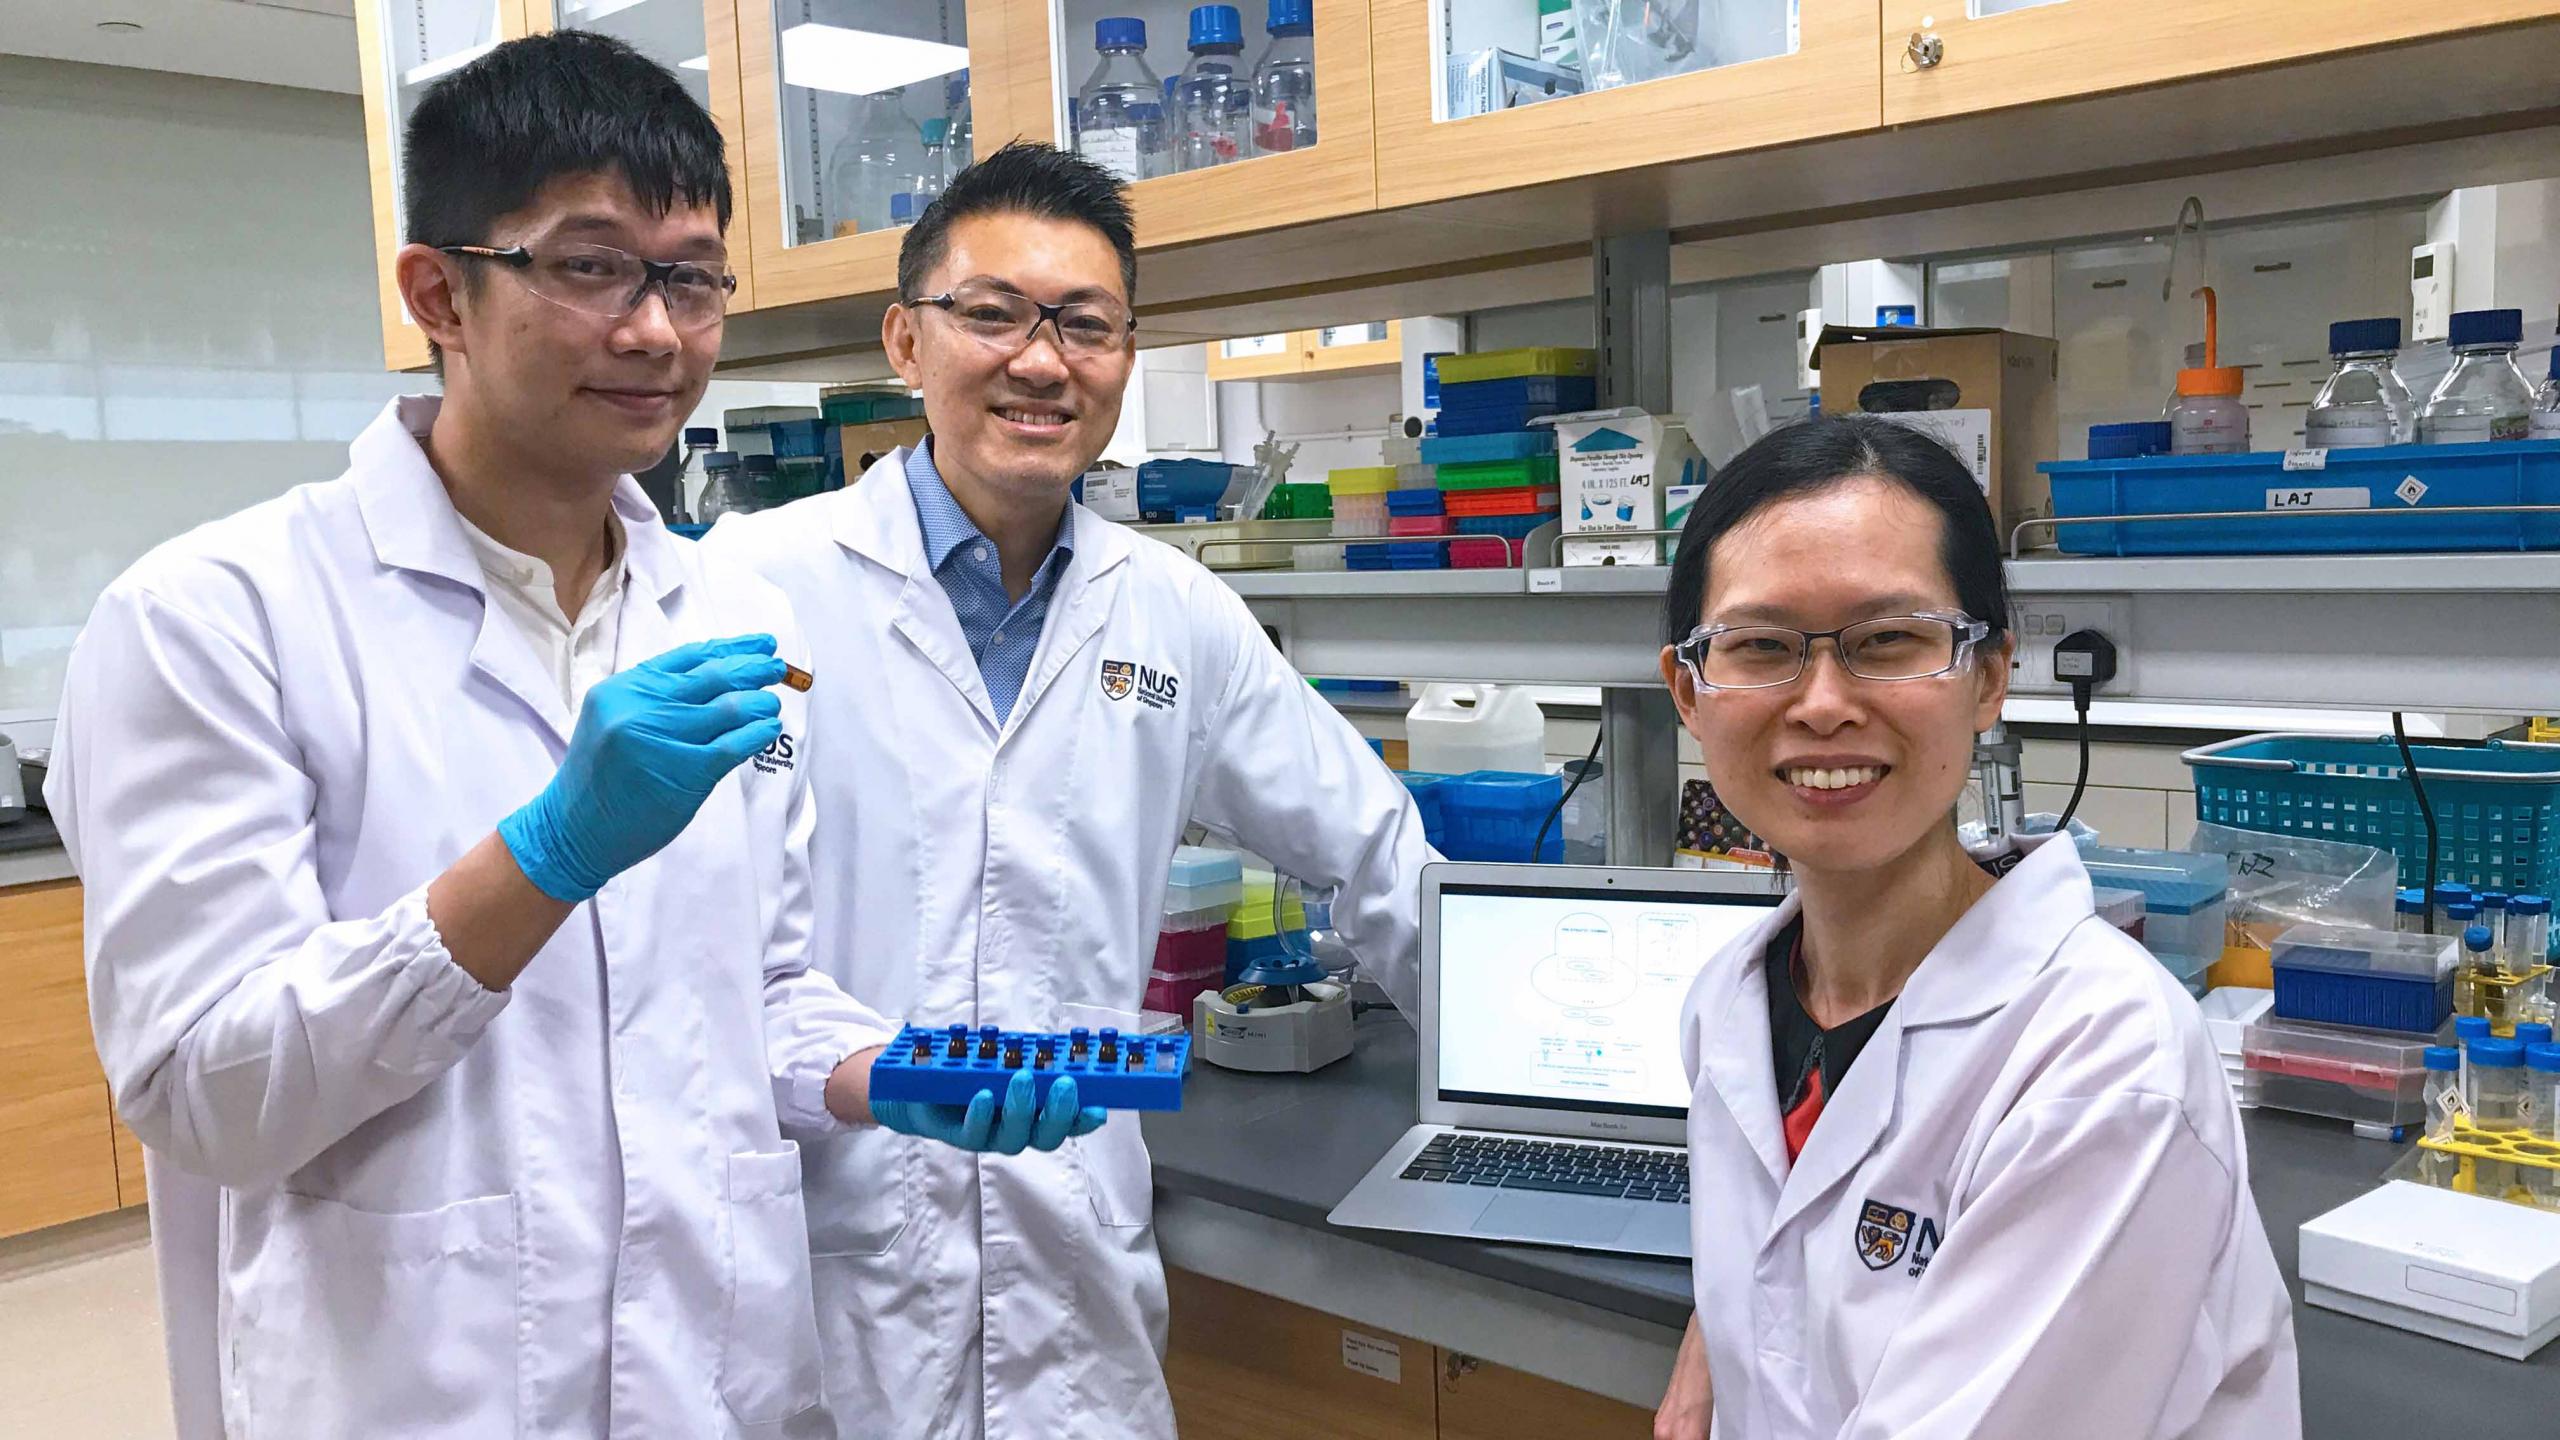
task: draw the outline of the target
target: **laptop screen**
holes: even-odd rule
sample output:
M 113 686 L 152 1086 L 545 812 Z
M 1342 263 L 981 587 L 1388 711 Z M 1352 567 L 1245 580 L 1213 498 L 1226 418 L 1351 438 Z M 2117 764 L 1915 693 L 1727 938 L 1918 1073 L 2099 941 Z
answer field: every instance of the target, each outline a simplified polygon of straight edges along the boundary
M 1776 895 L 1720 895 L 1613 888 L 1602 894 L 1507 886 L 1447 884 L 1441 888 L 1438 918 L 1438 1091 L 1441 1101 L 1619 1113 L 1679 1120 L 1691 1096 L 1680 1053 L 1678 1022 L 1689 987 L 1704 963 L 1780 903 Z

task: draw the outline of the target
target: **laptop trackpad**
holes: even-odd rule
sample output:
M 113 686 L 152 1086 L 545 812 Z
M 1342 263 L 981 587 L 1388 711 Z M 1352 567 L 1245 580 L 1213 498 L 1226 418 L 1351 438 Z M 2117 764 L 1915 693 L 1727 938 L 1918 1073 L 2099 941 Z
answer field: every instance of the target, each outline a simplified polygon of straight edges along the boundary
M 1507 1190 L 1501 1191 L 1473 1225 L 1477 1233 L 1534 1236 L 1547 1243 L 1603 1247 L 1616 1239 L 1628 1223 L 1629 1206 L 1579 1196 Z

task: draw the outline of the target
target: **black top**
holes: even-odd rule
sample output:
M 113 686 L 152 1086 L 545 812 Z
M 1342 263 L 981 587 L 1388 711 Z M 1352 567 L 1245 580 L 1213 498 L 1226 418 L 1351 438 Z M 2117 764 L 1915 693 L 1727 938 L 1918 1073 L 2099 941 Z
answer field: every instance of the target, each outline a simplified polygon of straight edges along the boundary
M 1798 992 L 1803 921 L 1800 914 L 1772 937 L 1764 951 L 1775 1080 L 1790 1161 L 1796 1157 L 1829 1095 L 1835 1094 L 1853 1063 L 1892 1007 L 1892 1000 L 1826 1030 L 1806 1011 Z

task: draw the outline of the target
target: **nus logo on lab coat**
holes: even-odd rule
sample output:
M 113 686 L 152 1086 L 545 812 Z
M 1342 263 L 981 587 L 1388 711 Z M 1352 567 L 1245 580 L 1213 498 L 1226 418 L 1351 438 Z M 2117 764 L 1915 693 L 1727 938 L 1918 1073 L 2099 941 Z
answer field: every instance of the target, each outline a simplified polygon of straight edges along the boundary
M 1910 1276 L 1923 1275 L 1939 1244 L 1939 1230 L 1933 1218 L 1918 1216 L 1908 1208 L 1890 1205 L 1871 1198 L 1865 1201 L 1853 1236 L 1859 1258 L 1872 1271 L 1888 1270 L 1908 1256 Z
M 758 772 L 769 774 L 777 774 L 795 769 L 796 740 L 794 736 L 785 731 L 762 751 L 752 758 L 751 763 Z
M 1140 704 L 1156 710 L 1171 710 L 1178 700 L 1179 676 L 1128 661 L 1104 659 L 1100 672 L 1100 684 L 1105 697 L 1114 701 L 1126 699 L 1134 693 Z

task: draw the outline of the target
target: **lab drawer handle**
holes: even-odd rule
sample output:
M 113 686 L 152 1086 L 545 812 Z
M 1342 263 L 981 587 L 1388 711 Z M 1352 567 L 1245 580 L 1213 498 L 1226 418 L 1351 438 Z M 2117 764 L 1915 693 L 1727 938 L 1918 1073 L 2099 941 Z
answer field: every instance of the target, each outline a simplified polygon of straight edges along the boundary
M 1935 68 L 1943 61 L 1945 48 L 1943 38 L 1933 32 L 1916 31 L 1908 38 L 1902 64 L 1906 70 L 1925 70 Z

